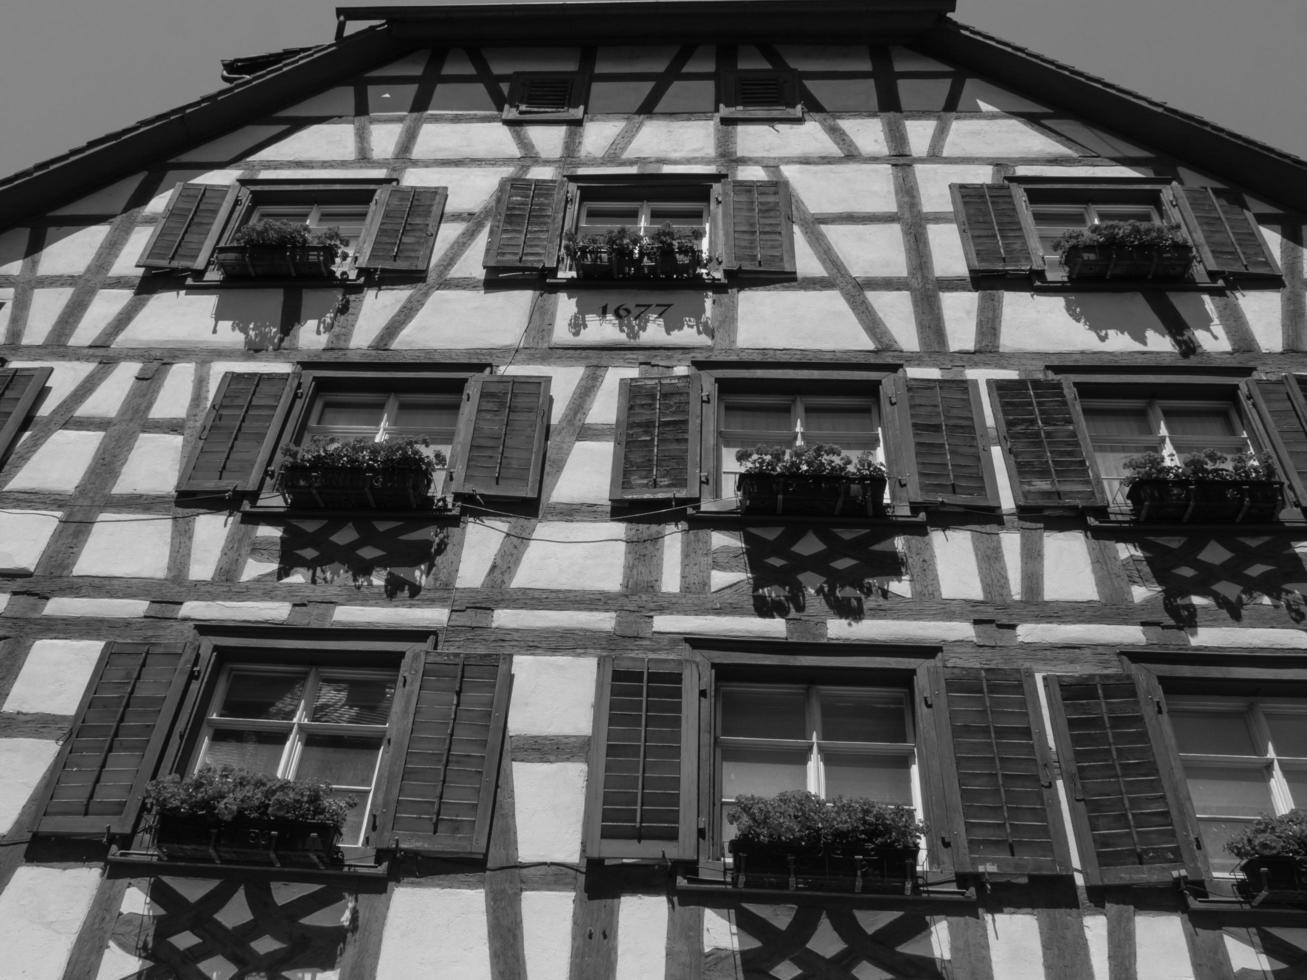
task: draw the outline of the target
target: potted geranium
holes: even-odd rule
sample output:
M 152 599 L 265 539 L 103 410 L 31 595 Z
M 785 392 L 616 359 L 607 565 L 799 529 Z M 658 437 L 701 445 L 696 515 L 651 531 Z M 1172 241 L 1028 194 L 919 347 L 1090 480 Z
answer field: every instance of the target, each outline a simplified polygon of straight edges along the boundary
M 736 829 L 730 844 L 733 884 L 739 887 L 849 891 L 907 891 L 913 888 L 920 840 L 926 828 L 909 808 L 879 803 L 870 799 L 837 797 L 828 801 L 806 791 L 785 791 L 773 797 L 742 795 L 733 802 L 727 819 Z
M 1261 817 L 1226 842 L 1227 850 L 1242 861 L 1235 870 L 1241 875 L 1240 890 L 1257 904 L 1268 898 L 1283 902 L 1307 902 L 1307 811 L 1295 809 L 1281 815 Z
M 758 446 L 753 449 L 741 449 L 735 454 L 742 471 L 737 475 L 737 491 L 742 511 L 748 513 L 847 515 L 883 515 L 887 476 L 885 468 L 870 452 L 864 451 L 855 458 L 842 453 L 840 447 L 826 443 L 793 448 Z
M 356 439 L 342 442 L 315 436 L 306 445 L 285 447 L 277 479 L 277 489 L 286 495 L 291 507 L 386 510 L 408 510 L 428 505 L 435 472 L 447 464 L 443 451 L 429 447 L 425 441 Z
M 1179 279 L 1187 276 L 1193 257 L 1193 247 L 1177 223 L 1132 221 L 1094 223 L 1087 228 L 1068 231 L 1054 243 L 1068 278 L 1080 280 L 1123 278 Z
M 646 264 L 658 278 L 690 278 L 696 275 L 702 266 L 703 258 L 701 243 L 703 236 L 703 229 L 695 228 L 681 235 L 670 222 L 664 222 L 646 242 L 645 250 L 649 255 L 649 260 Z
M 609 231 L 604 239 L 608 252 L 612 278 L 630 278 L 636 275 L 640 264 L 640 253 L 638 237 L 632 236 L 626 226 L 620 226 Z
M 1124 465 L 1130 474 L 1122 481 L 1136 521 L 1157 523 L 1232 522 L 1262 522 L 1275 520 L 1282 505 L 1283 482 L 1278 480 L 1274 460 L 1250 451 L 1229 456 L 1213 448 L 1189 454 L 1181 463 L 1156 451 L 1127 459 Z
M 330 278 L 336 274 L 336 266 L 344 251 L 343 242 L 336 227 L 314 233 L 307 225 L 269 218 L 257 220 L 237 228 L 229 244 L 215 248 L 215 261 L 225 277 L 248 278 Z
M 155 818 L 155 844 L 163 858 L 170 860 L 318 867 L 341 862 L 338 844 L 349 810 L 358 803 L 354 797 L 337 798 L 326 782 L 288 780 L 235 767 L 204 765 L 189 777 L 169 776 L 148 783 L 145 799 Z
M 564 234 L 563 250 L 578 278 L 588 279 L 611 278 L 613 274 L 610 250 L 606 241 L 592 235 L 581 237 L 572 229 Z

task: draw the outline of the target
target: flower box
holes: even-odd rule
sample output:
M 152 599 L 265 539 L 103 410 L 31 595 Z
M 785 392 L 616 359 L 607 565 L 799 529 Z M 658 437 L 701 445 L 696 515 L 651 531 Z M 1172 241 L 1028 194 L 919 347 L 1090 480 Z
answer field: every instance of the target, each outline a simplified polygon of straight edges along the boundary
M 917 848 L 889 849 L 864 855 L 849 855 L 824 851 L 816 854 L 767 849 L 739 847 L 731 841 L 732 858 L 731 881 L 733 887 L 801 891 L 821 891 L 859 893 L 909 894 L 916 889 Z
M 884 514 L 884 495 L 888 479 L 878 476 L 778 474 L 774 473 L 741 473 L 737 475 L 736 488 L 742 513 L 847 516 L 880 516 Z
M 184 817 L 164 812 L 158 816 L 155 833 L 155 846 L 164 859 L 174 861 L 261 866 L 317 868 L 338 866 L 344 862 L 338 845 L 342 830 L 332 823 L 283 820 L 243 820 L 224 821 L 206 817 Z
M 1103 245 L 1070 246 L 1062 255 L 1062 261 L 1069 279 L 1084 281 L 1116 279 L 1184 279 L 1188 274 L 1193 258 L 1192 248 L 1186 245 L 1176 245 L 1152 249 L 1142 249 Z
M 1133 477 L 1126 491 L 1126 498 L 1130 502 L 1135 520 L 1142 523 L 1264 523 L 1276 520 L 1282 506 L 1283 482 L 1276 480 L 1203 480 L 1188 478 L 1173 479 L 1146 477 Z
M 300 278 L 327 279 L 336 277 L 335 265 L 339 250 L 333 245 L 308 245 L 291 247 L 254 245 L 228 245 L 215 248 L 215 261 L 225 278 Z
M 1294 856 L 1284 855 L 1267 855 L 1244 859 L 1235 869 L 1238 876 L 1236 887 L 1241 896 L 1255 906 L 1264 904 L 1285 905 L 1298 905 L 1307 904 L 1307 861 Z
M 277 489 L 286 496 L 291 507 L 313 509 L 370 510 L 413 510 L 428 506 L 433 475 L 418 468 L 388 468 L 366 469 L 292 463 L 283 463 L 278 475 Z

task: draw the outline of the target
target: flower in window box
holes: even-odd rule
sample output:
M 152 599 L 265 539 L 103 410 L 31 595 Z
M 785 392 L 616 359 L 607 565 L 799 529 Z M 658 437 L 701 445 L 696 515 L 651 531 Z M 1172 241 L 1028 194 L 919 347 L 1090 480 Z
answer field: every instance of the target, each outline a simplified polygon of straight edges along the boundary
M 918 848 L 926 828 L 909 808 L 879 803 L 870 799 L 837 797 L 828 801 L 806 791 L 785 791 L 773 797 L 745 795 L 735 799 L 727 819 L 737 830 L 731 844 L 733 882 L 739 887 L 857 891 L 907 891 L 913 886 Z
M 638 273 L 640 265 L 640 252 L 638 238 L 634 237 L 625 226 L 620 226 L 609 231 L 604 240 L 608 250 L 613 278 L 632 278 Z
M 169 776 L 148 783 L 145 799 L 155 818 L 155 844 L 162 856 L 169 860 L 317 867 L 340 863 L 342 859 L 337 845 L 349 810 L 358 803 L 356 797 L 332 797 L 329 783 L 310 780 L 288 780 L 236 767 L 204 765 L 189 777 Z
M 1226 842 L 1227 851 L 1242 860 L 1236 871 L 1241 877 L 1238 889 L 1256 905 L 1269 899 L 1279 903 L 1301 904 L 1307 902 L 1307 811 L 1295 809 L 1284 814 L 1262 816 Z
M 426 441 L 357 439 L 349 441 L 336 441 L 318 436 L 305 445 L 286 447 L 283 451 L 283 462 L 278 474 L 278 490 L 287 495 L 291 507 L 391 510 L 416 509 L 428 504 L 435 472 L 447 464 L 443 451 L 430 447 Z
M 1129 473 L 1123 483 L 1136 520 L 1141 522 L 1162 523 L 1208 522 L 1221 523 L 1270 521 L 1275 519 L 1282 505 L 1283 482 L 1278 480 L 1274 461 L 1269 457 L 1249 452 L 1228 456 L 1213 448 L 1190 454 L 1181 462 L 1155 451 L 1127 459 L 1124 464 Z
M 312 232 L 308 226 L 277 219 L 259 219 L 236 229 L 230 244 L 216 248 L 214 259 L 225 277 L 244 278 L 332 278 L 345 251 L 338 229 L 330 228 L 321 232 Z
M 1088 280 L 1121 279 L 1181 279 L 1187 275 L 1193 259 L 1193 247 L 1176 223 L 1122 221 L 1095 223 L 1086 228 L 1068 231 L 1055 242 L 1055 248 L 1070 279 Z
M 563 250 L 577 276 L 584 279 L 596 279 L 613 278 L 613 264 L 611 258 L 611 250 L 605 241 L 596 236 L 578 237 L 575 231 L 570 230 L 564 234 Z
M 686 234 L 679 234 L 670 222 L 664 222 L 646 242 L 645 250 L 650 254 L 650 264 L 656 271 L 656 275 L 661 278 L 692 278 L 703 268 L 704 260 L 701 244 L 704 232 L 699 228 L 692 229 Z
M 844 514 L 879 515 L 884 513 L 884 494 L 887 482 L 886 468 L 868 451 L 853 459 L 832 444 L 815 444 L 791 449 L 781 446 L 740 449 L 735 458 L 742 468 L 737 478 L 737 490 L 742 512 L 751 513 L 837 515 Z

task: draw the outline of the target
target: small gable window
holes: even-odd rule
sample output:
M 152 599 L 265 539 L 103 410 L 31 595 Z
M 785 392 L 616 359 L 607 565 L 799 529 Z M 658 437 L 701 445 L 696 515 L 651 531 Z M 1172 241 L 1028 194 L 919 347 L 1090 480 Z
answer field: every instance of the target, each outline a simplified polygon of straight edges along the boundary
M 797 73 L 791 70 L 764 69 L 725 70 L 719 81 L 719 115 L 724 119 L 780 120 L 802 118 L 803 108 L 798 95 L 799 89 Z
M 583 77 L 575 72 L 542 72 L 518 72 L 513 75 L 508 98 L 503 114 L 504 121 L 561 122 L 580 120 L 584 117 L 586 88 Z

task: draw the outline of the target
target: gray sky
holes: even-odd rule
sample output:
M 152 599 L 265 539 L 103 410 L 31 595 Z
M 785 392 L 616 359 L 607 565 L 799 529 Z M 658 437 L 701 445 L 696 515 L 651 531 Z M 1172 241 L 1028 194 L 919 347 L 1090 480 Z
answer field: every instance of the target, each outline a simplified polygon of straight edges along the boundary
M 0 175 L 5 175 L 221 87 L 218 59 L 328 41 L 334 33 L 334 0 L 219 0 L 212 2 L 165 0 L 9 0 L 0 39 Z M 981 0 L 958 0 L 956 16 L 959 20 L 1121 84 L 1298 155 L 1307 158 L 1307 118 L 1299 62 L 1307 43 L 1307 4 L 1302 0 Z

